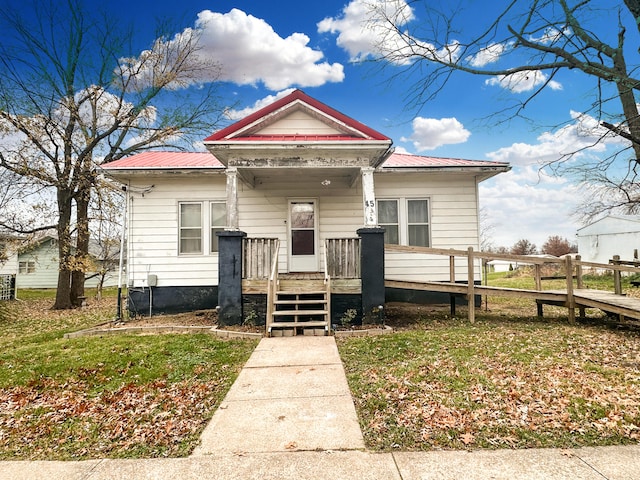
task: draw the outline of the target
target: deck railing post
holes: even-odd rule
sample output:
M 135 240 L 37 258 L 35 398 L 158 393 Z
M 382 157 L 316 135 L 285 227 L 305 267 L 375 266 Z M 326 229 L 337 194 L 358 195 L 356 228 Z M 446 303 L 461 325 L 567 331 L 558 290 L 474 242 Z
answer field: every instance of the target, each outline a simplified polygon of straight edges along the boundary
M 622 295 L 621 274 L 621 270 L 614 268 L 613 270 L 614 282 L 614 286 L 615 294 Z M 611 263 L 615 266 L 613 267 L 620 265 L 620 255 L 614 255 Z
M 475 306 L 474 283 L 474 258 L 473 247 L 468 247 L 468 294 L 467 292 L 468 299 L 468 317 L 470 322 L 473 323 L 475 322 Z
M 566 274 L 567 296 L 567 302 L 569 322 L 573 325 L 575 322 L 575 306 L 576 308 L 573 292 L 573 268 L 571 256 L 567 255 L 565 258 Z
M 577 289 L 584 289 L 583 278 L 583 271 L 581 261 L 581 255 L 576 255 L 575 259 L 576 261 L 575 265 L 576 277 L 576 285 Z M 580 318 L 585 318 L 586 314 L 585 307 L 581 306 L 579 309 L 579 314 Z
M 534 266 L 535 276 L 535 280 L 536 290 L 541 291 L 542 289 L 542 284 L 541 265 L 539 264 L 535 264 Z

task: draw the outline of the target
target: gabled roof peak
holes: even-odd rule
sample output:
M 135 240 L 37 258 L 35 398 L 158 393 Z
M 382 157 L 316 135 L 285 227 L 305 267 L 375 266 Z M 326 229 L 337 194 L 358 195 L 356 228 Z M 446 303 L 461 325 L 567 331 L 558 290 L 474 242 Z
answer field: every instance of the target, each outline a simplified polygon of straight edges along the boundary
M 289 94 L 260 109 L 235 123 L 214 133 L 205 139 L 205 142 L 246 141 L 254 141 L 259 137 L 265 140 L 264 136 L 259 135 L 260 131 L 295 111 L 302 110 L 310 116 L 338 131 L 344 140 L 360 140 L 391 141 L 386 136 L 317 100 L 297 88 Z M 291 141 L 299 141 L 301 138 L 292 138 Z M 281 135 L 278 141 L 284 141 Z

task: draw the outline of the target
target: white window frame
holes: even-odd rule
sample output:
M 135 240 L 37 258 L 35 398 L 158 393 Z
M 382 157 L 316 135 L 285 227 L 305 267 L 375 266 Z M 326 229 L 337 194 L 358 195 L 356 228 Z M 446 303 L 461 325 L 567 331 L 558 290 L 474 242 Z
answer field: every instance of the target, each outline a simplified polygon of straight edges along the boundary
M 377 203 L 381 201 L 396 201 L 398 206 L 398 235 L 399 245 L 409 246 L 409 232 L 408 209 L 408 205 L 409 201 L 427 201 L 427 223 L 412 223 L 412 225 L 426 225 L 428 229 L 428 247 L 432 246 L 432 228 L 431 201 L 430 197 L 384 197 L 376 199 Z M 384 224 L 379 222 L 379 225 L 383 228 L 387 225 L 396 225 L 394 224 Z
M 36 269 L 36 262 L 32 260 L 29 260 L 25 261 L 19 261 L 18 264 L 18 273 L 21 274 L 31 274 L 35 273 Z
M 407 245 L 416 246 L 420 246 L 429 247 L 432 245 L 431 236 L 431 221 L 430 202 L 428 198 L 406 198 L 405 200 L 407 216 L 406 214 L 406 237 Z M 409 211 L 409 202 L 413 201 L 422 201 L 426 202 L 426 211 L 427 217 L 426 222 L 410 222 L 408 213 Z M 428 231 L 427 240 L 427 245 L 411 245 L 409 242 L 410 237 L 409 234 L 409 227 L 413 225 L 422 226 L 426 226 Z
M 217 239 L 216 232 L 220 231 L 224 231 L 227 226 L 226 223 L 226 217 L 227 205 L 225 200 L 212 200 L 208 202 L 209 224 L 210 237 L 209 241 L 210 243 L 208 251 L 212 254 L 217 254 L 219 250 L 218 249 L 218 244 Z M 225 213 L 222 224 L 216 225 L 213 224 L 213 218 L 212 211 L 213 205 L 217 205 L 221 203 L 224 207 Z
M 401 203 L 399 199 L 395 198 L 381 198 L 377 200 L 376 205 L 378 216 L 381 210 L 379 204 L 381 201 L 386 202 L 390 202 L 392 201 L 396 203 L 397 219 L 397 223 L 383 223 L 379 222 L 379 227 L 385 228 L 388 226 L 396 226 L 398 233 L 398 244 L 401 244 L 402 230 L 401 225 L 401 206 L 400 208 Z M 385 243 L 387 243 L 386 240 L 385 238 Z
M 223 204 L 226 212 L 226 199 L 213 199 L 209 200 L 179 200 L 177 203 L 177 254 L 180 256 L 193 256 L 218 255 L 218 251 L 212 249 L 216 246 L 215 232 L 226 229 L 226 213 L 224 218 L 225 225 L 212 225 L 212 220 L 211 210 L 213 204 Z M 183 227 L 181 217 L 182 205 L 195 204 L 200 205 L 200 231 L 201 249 L 197 252 L 182 252 L 182 230 L 195 228 L 197 227 Z
M 203 215 L 204 206 L 202 201 L 179 201 L 178 204 L 178 254 L 183 256 L 186 255 L 202 255 L 205 250 L 205 241 L 203 233 L 204 220 Z M 182 205 L 200 205 L 200 226 L 198 227 L 183 227 L 182 222 Z M 199 228 L 200 232 L 200 247 L 199 251 L 189 251 L 187 252 L 183 251 L 182 244 L 183 239 L 182 230 L 195 229 Z M 194 236 L 189 238 L 195 238 Z

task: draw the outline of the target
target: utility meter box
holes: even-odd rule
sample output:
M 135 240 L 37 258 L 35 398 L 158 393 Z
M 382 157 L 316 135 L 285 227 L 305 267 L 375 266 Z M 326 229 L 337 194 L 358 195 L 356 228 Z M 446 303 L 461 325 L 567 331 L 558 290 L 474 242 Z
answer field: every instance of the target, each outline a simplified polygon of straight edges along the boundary
M 157 286 L 157 275 L 153 274 L 149 274 L 147 278 L 147 283 L 149 287 L 153 287 Z

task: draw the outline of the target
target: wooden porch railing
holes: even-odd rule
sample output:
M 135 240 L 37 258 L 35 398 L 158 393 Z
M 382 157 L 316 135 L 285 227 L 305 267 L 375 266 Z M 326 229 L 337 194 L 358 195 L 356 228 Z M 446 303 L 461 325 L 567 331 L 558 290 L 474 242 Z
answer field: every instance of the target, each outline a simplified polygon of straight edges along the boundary
M 325 267 L 329 276 L 333 278 L 348 279 L 360 278 L 360 238 L 340 238 L 336 239 L 325 239 Z
M 439 283 L 444 287 L 441 291 L 448 291 L 452 293 L 463 293 L 467 295 L 469 320 L 473 322 L 475 318 L 475 295 L 488 295 L 529 296 L 536 298 L 543 298 L 542 275 L 542 266 L 548 264 L 563 265 L 565 270 L 567 304 L 569 312 L 569 321 L 573 323 L 575 319 L 574 278 L 577 289 L 583 289 L 583 267 L 612 271 L 614 278 L 614 289 L 616 295 L 623 295 L 621 284 L 621 272 L 640 273 L 640 268 L 636 267 L 634 262 L 626 262 L 614 257 L 609 264 L 582 261 L 578 254 L 575 259 L 568 255 L 562 258 L 526 256 L 477 251 L 470 247 L 466 250 L 447 249 L 423 247 L 404 246 L 385 244 L 385 251 L 447 256 L 449 257 L 450 273 L 449 283 L 435 282 L 422 282 L 435 286 Z M 535 290 L 513 289 L 475 285 L 476 262 L 477 258 L 484 262 L 492 260 L 505 260 L 532 265 L 535 284 Z M 466 279 L 462 280 L 462 284 L 456 284 L 455 257 L 467 257 Z
M 268 279 L 272 270 L 272 265 L 275 258 L 276 264 L 278 259 L 279 241 L 277 238 L 245 238 L 243 241 L 243 269 L 242 274 L 244 279 L 261 280 Z

